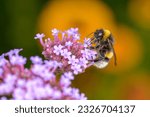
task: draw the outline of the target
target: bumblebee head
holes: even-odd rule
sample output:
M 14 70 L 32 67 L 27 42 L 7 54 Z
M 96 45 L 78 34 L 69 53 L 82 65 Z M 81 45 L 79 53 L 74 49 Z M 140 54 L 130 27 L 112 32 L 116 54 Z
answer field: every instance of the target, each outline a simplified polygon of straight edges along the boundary
M 99 29 L 94 32 L 94 36 L 97 40 L 101 41 L 102 40 L 106 40 L 109 36 L 110 38 L 111 32 L 109 30 L 105 29 Z
M 99 41 L 102 40 L 104 34 L 104 30 L 103 29 L 99 29 L 94 32 L 94 37 L 97 38 L 95 39 Z

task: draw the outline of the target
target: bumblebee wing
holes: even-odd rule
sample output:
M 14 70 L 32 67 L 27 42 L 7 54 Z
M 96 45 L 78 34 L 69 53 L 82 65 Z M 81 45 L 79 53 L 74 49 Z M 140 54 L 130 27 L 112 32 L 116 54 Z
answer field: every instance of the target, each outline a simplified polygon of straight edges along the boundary
M 112 42 L 109 40 L 108 40 L 113 52 L 114 56 L 114 61 L 115 67 L 117 64 L 117 59 L 116 55 Z
M 86 37 L 88 40 L 87 43 L 94 44 L 95 37 L 93 36 L 94 32 L 91 32 L 91 33 L 86 36 Z M 88 38 L 89 38 L 90 39 L 88 39 Z

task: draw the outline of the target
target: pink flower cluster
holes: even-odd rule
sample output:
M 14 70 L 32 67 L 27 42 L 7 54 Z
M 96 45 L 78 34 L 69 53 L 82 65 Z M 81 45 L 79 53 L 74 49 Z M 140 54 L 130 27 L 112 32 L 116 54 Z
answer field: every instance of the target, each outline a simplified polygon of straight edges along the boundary
M 79 89 L 73 88 L 69 85 L 71 85 L 71 80 L 75 79 L 74 78 L 73 74 L 70 72 L 63 72 L 60 77 L 56 76 L 56 71 L 57 69 L 62 67 L 62 63 L 55 61 L 51 60 L 47 60 L 43 61 L 40 57 L 36 56 L 30 58 L 30 59 L 32 63 L 31 67 L 29 69 L 24 67 L 25 64 L 27 59 L 20 55 L 19 56 L 19 52 L 22 50 L 20 49 L 14 49 L 0 56 L 0 99 L 10 99 L 21 100 L 25 100 L 30 99 L 28 100 L 35 99 L 33 100 L 45 99 L 49 100 L 50 98 L 51 100 L 58 99 L 86 99 L 85 95 L 79 93 Z
M 35 56 L 29 57 L 32 63 L 29 69 L 25 67 L 27 59 L 18 53 L 23 49 L 15 49 L 1 55 L 0 58 L 0 99 L 6 100 L 4 99 L 25 100 L 39 100 L 43 99 L 45 100 L 49 100 L 62 99 L 60 100 L 69 99 L 75 99 L 79 100 L 86 99 L 85 95 L 78 90 L 80 89 L 72 88 L 71 85 L 71 81 L 74 80 L 74 75 L 84 72 L 86 68 L 93 64 L 91 61 L 96 57 L 96 52 L 91 50 L 87 48 L 90 43 L 86 38 L 84 43 L 79 42 L 80 36 L 77 28 L 72 28 L 63 32 L 56 29 L 52 30 L 53 39 L 48 38 L 48 39 L 43 40 L 44 34 L 37 34 L 34 39 L 39 39 L 41 44 L 43 47 L 43 51 L 42 53 L 47 60 L 42 60 L 39 56 Z
M 43 51 L 42 53 L 46 59 L 50 60 L 54 60 L 62 63 L 62 67 L 58 70 L 61 72 L 69 72 L 69 71 L 76 75 L 80 73 L 84 72 L 84 70 L 92 64 L 91 60 L 93 60 L 96 56 L 96 52 L 87 48 L 88 44 L 89 44 L 86 38 L 84 43 L 79 42 L 80 36 L 77 28 L 72 28 L 64 32 L 63 30 L 63 32 L 56 29 L 53 29 L 52 32 L 53 37 L 51 40 L 50 38 L 46 39 L 43 42 L 43 38 L 46 36 L 43 34 L 37 34 L 35 37 L 35 39 L 39 39 L 41 44 L 43 47 Z

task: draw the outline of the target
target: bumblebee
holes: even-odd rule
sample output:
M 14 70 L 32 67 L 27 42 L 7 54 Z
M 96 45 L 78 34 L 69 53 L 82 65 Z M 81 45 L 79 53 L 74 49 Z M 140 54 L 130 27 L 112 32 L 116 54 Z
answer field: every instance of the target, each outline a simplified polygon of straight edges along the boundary
M 114 44 L 114 39 L 110 31 L 106 29 L 100 29 L 96 30 L 97 31 L 91 33 L 90 35 L 92 35 L 92 37 L 90 39 L 91 44 L 89 48 L 96 51 L 97 53 L 96 59 L 92 60 L 94 61 L 94 66 L 98 67 L 99 68 L 103 68 L 107 66 L 111 58 L 114 56 L 114 64 L 117 65 L 117 60 L 115 51 L 113 46 Z

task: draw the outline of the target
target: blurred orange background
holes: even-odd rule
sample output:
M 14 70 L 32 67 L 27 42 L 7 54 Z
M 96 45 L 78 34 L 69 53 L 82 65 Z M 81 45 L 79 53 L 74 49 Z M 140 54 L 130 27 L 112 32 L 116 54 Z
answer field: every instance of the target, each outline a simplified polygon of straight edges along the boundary
M 114 47 L 117 55 L 117 66 L 114 66 L 113 58 L 110 63 L 106 68 L 102 69 L 98 69 L 94 67 L 89 68 L 82 74 L 78 75 L 73 83 L 73 86 L 79 88 L 81 92 L 85 93 L 89 100 L 90 99 L 150 99 L 150 57 L 150 34 L 149 36 L 150 28 L 150 16 L 148 12 L 150 9 L 150 1 L 146 0 L 104 0 L 44 0 L 43 2 L 35 0 L 31 2 L 27 0 L 25 4 L 18 2 L 14 3 L 17 7 L 18 10 L 11 11 L 10 5 L 6 5 L 5 10 L 2 10 L 3 14 L 5 14 L 2 20 L 2 32 L 7 31 L 1 35 L 1 41 L 4 41 L 2 45 L 10 45 L 6 47 L 1 46 L 1 52 L 7 50 L 11 48 L 22 47 L 26 50 L 23 54 L 27 56 L 30 56 L 34 54 L 39 54 L 41 50 L 40 46 L 32 39 L 34 34 L 38 32 L 45 33 L 47 37 L 51 37 L 50 29 L 57 28 L 61 30 L 65 30 L 72 27 L 78 27 L 82 39 L 95 30 L 101 28 L 109 29 L 112 33 L 115 39 L 115 43 Z M 11 2 L 6 3 L 4 1 L 3 4 L 11 4 Z M 3 20 L 8 17 L 11 20 Z M 28 51 L 32 48 L 33 51 Z M 20 8 L 22 4 L 23 8 Z M 6 39 L 7 41 L 2 40 Z

